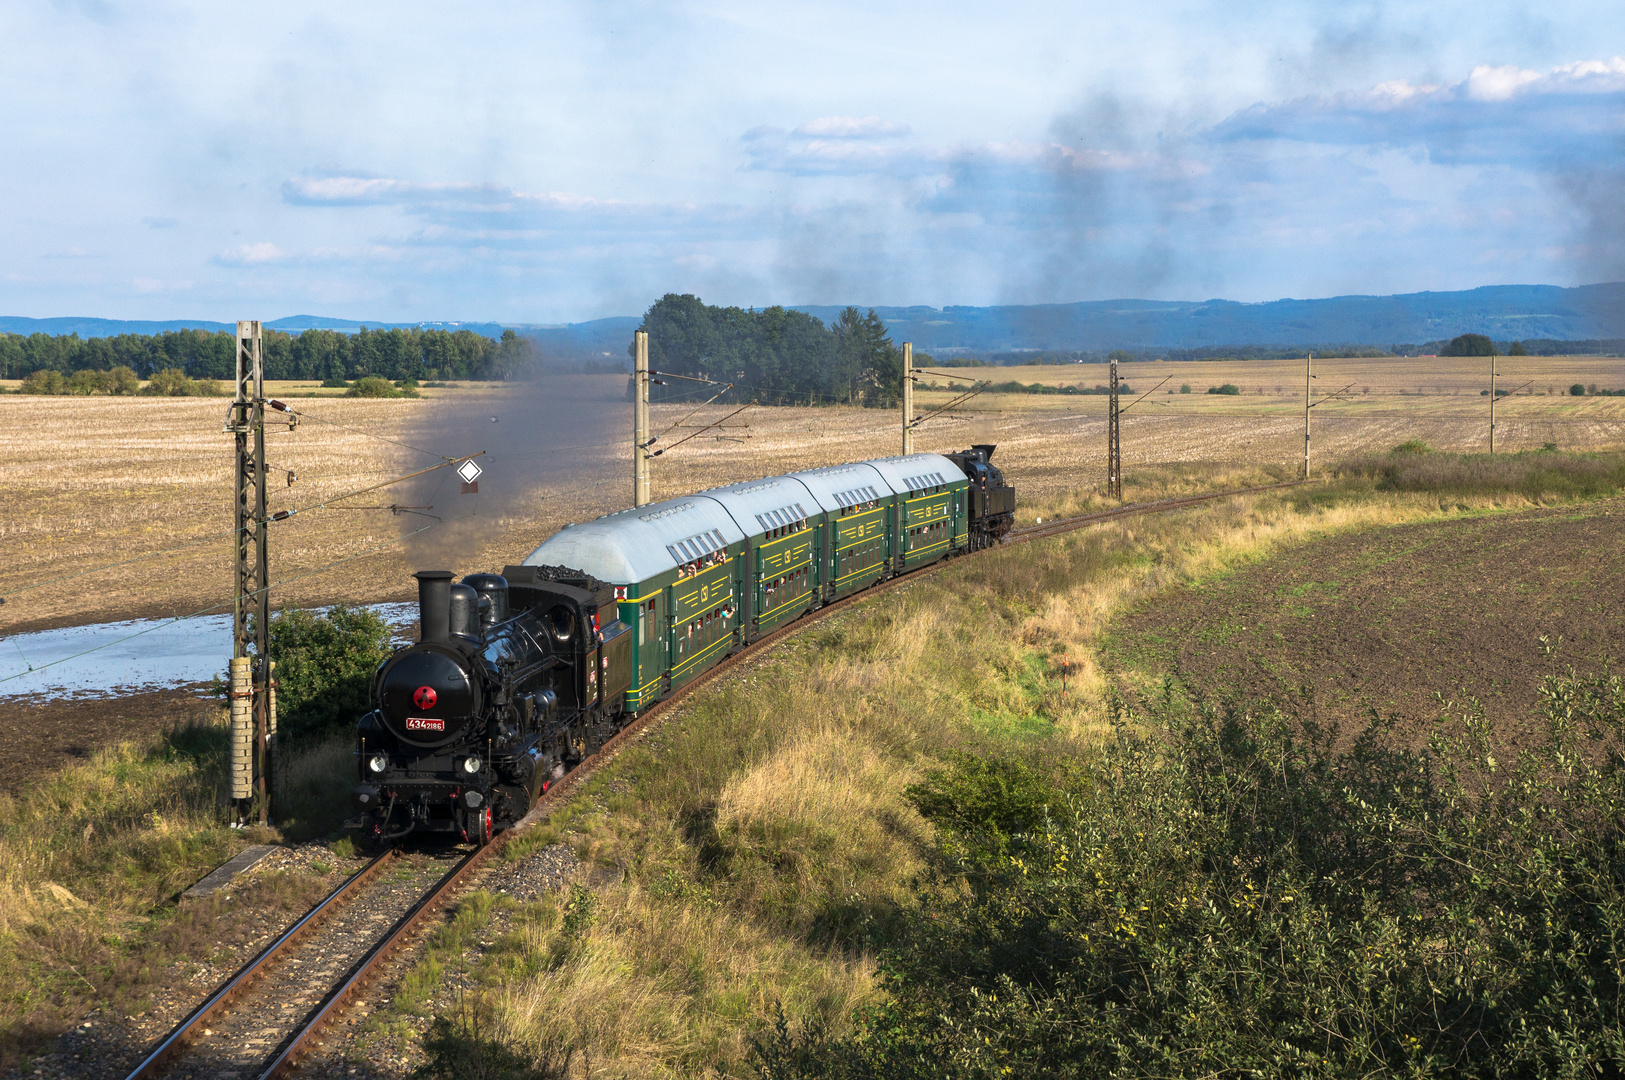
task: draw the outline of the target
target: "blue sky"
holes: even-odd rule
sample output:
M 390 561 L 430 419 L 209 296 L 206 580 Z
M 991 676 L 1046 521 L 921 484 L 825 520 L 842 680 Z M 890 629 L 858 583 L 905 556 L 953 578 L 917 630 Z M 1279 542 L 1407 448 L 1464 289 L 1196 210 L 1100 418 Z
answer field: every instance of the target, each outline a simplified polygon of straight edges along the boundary
M 411 3 L 220 3 L 0 2 L 0 208 L 0 315 L 231 319 L 309 313 L 349 317 L 559 322 L 638 312 L 668 290 L 726 303 L 991 304 L 1132 297 L 1259 300 L 1523 283 L 1576 284 L 1625 277 L 1625 10 L 1603 4 L 1045 3 Z

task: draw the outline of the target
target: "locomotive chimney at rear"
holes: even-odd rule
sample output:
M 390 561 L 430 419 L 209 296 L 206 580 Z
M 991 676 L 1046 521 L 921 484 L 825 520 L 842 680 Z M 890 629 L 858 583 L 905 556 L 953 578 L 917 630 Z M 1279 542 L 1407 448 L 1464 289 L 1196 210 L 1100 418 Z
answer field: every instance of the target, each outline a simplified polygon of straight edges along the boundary
M 440 570 L 419 571 L 414 575 L 419 584 L 420 624 L 420 642 L 447 642 L 450 632 L 450 602 L 451 582 L 454 575 L 449 571 Z

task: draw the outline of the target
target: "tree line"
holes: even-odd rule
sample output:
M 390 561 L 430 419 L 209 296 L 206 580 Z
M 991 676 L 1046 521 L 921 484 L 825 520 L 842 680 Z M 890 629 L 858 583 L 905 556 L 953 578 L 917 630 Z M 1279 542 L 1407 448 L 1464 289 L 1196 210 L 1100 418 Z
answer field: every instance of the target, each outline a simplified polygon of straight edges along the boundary
M 295 334 L 265 329 L 262 352 L 265 378 L 280 380 L 353 380 L 373 375 L 394 380 L 419 379 L 501 380 L 522 377 L 538 369 L 541 360 L 533 342 L 508 328 L 498 340 L 467 330 L 403 328 L 363 329 L 354 334 L 316 328 Z M 130 334 L 82 339 L 78 335 L 0 334 L 0 378 L 23 379 L 37 373 L 111 372 L 122 366 L 145 378 L 166 370 L 178 371 L 193 379 L 235 379 L 235 337 L 232 333 L 182 329 L 155 334 Z
M 648 309 L 639 328 L 649 334 L 650 367 L 656 371 L 734 385 L 720 400 L 772 404 L 859 404 L 890 408 L 898 402 L 902 379 L 902 353 L 875 312 L 847 307 L 829 327 L 812 315 L 778 306 L 758 310 L 708 305 L 694 295 L 667 294 Z M 652 400 L 686 399 L 713 393 L 685 380 L 650 387 Z M 916 363 L 929 364 L 931 357 L 918 353 Z

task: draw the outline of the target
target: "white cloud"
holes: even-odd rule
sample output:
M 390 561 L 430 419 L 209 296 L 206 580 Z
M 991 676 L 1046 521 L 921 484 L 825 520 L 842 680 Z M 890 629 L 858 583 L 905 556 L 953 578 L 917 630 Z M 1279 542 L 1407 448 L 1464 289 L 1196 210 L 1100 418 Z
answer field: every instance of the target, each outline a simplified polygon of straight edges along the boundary
M 910 126 L 885 120 L 878 116 L 861 117 L 829 116 L 805 122 L 794 129 L 793 134 L 815 138 L 887 138 L 904 136 L 911 133 Z
M 1489 65 L 1479 65 L 1473 69 L 1465 83 L 1466 95 L 1472 99 L 1482 101 L 1508 101 L 1522 89 L 1534 83 L 1540 83 L 1545 77 L 1540 72 L 1509 66 L 1493 67 Z
M 291 256 L 273 243 L 266 241 L 237 246 L 217 255 L 217 261 L 226 265 L 244 266 L 280 263 L 290 261 Z

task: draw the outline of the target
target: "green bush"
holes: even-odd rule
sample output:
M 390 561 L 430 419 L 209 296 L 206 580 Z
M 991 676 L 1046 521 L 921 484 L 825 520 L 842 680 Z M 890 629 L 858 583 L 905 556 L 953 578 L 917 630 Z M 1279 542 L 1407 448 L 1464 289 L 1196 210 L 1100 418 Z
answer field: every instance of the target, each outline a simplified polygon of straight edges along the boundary
M 1575 383 L 1570 386 L 1569 390 L 1570 396 L 1583 397 L 1586 393 L 1586 388 L 1584 384 Z
M 388 624 L 369 610 L 336 605 L 320 616 L 305 609 L 290 609 L 273 614 L 270 626 L 269 654 L 277 666 L 279 730 L 291 739 L 319 734 L 354 723 L 370 706 L 371 683 L 375 670 L 389 652 L 390 630 Z
M 345 396 L 350 397 L 383 398 L 418 397 L 418 392 L 415 387 L 402 389 L 386 378 L 379 376 L 366 376 L 356 380 Z
M 1460 357 L 1482 356 L 1491 357 L 1500 355 L 1491 339 L 1484 335 L 1470 333 L 1455 337 L 1439 351 L 1439 356 Z
M 66 377 L 60 372 L 49 370 L 36 371 L 24 379 L 19 389 L 20 393 L 51 395 L 79 395 L 102 394 L 123 395 L 136 393 L 140 386 L 140 379 L 130 367 L 121 365 L 108 370 L 85 369 L 77 371 Z
M 1213 394 L 1235 396 L 1240 394 L 1239 387 L 1234 384 L 1227 383 L 1217 387 L 1210 387 L 1206 392 L 1209 394 Z
M 167 368 L 154 373 L 139 393 L 150 396 L 220 396 L 225 393 L 214 379 L 193 379 L 177 368 Z
M 755 1064 L 763 1077 L 1405 1076 L 1409 1077 L 1614 1076 L 1625 1063 L 1625 875 L 1625 762 L 1612 753 L 1625 735 L 1625 685 L 1618 676 L 1566 677 L 1542 687 L 1549 740 L 1521 755 L 1503 748 L 1479 709 L 1446 719 L 1424 752 L 1401 749 L 1380 720 L 1343 749 L 1333 733 L 1269 710 L 1197 708 L 1169 687 L 1144 715 L 1118 712 L 1115 740 L 1083 769 L 1022 843 L 1002 852 L 950 831 L 935 860 L 939 877 L 884 960 L 890 999 L 858 1016 L 856 1034 L 835 1040 L 819 1027 L 797 1035 L 784 1024 L 758 1038 Z
M 1433 448 L 1423 440 L 1412 439 L 1401 443 L 1392 448 L 1390 454 L 1424 454 L 1433 452 Z
M 53 370 L 40 370 L 32 373 L 23 380 L 19 389 L 19 393 L 39 395 L 60 395 L 66 393 L 67 381 L 61 372 Z
M 350 383 L 342 377 L 328 377 L 323 380 L 321 384 L 321 388 L 329 388 L 346 389 L 350 387 Z
M 934 822 L 939 828 L 968 837 L 977 845 L 1003 852 L 1012 837 L 1032 832 L 1043 824 L 1048 807 L 1060 797 L 1048 780 L 1020 762 L 956 753 L 949 768 L 931 771 L 922 782 L 906 789 L 905 796 L 922 816 Z
M 1180 385 L 1179 393 L 1184 394 L 1190 394 L 1192 391 L 1191 385 L 1187 383 Z

